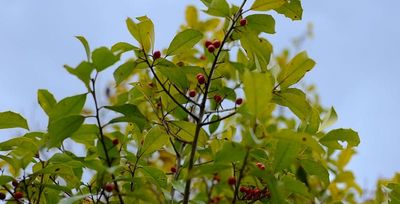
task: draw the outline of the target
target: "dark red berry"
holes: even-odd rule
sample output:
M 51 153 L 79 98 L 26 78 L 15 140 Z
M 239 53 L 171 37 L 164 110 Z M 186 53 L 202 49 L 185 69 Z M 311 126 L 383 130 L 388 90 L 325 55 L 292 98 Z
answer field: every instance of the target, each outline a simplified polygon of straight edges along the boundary
M 231 185 L 235 185 L 236 183 L 236 178 L 233 176 L 232 176 L 228 178 L 228 184 Z
M 195 97 L 196 95 L 196 91 L 194 90 L 190 90 L 188 94 L 190 97 Z
M 18 181 L 14 180 L 12 182 L 12 186 L 16 187 L 15 188 L 19 186 L 19 185 Z
M 206 80 L 205 81 L 205 76 L 202 74 L 200 73 L 196 75 L 196 77 L 198 81 L 199 84 L 204 84 Z
M 220 103 L 222 101 L 222 97 L 219 95 L 214 95 L 214 99 L 216 103 Z
M 160 58 L 161 56 L 161 52 L 159 51 L 155 51 L 153 54 L 153 59 L 155 60 Z
M 119 144 L 119 140 L 117 139 L 113 139 L 112 141 L 113 145 L 118 145 Z
M 259 162 L 257 162 L 256 165 L 260 170 L 265 170 L 265 165 Z
M 6 195 L 4 193 L 0 192 L 0 200 L 4 200 L 6 197 Z
M 114 184 L 110 183 L 109 183 L 104 186 L 104 190 L 108 192 L 112 192 L 114 189 Z
M 212 44 L 215 48 L 219 48 L 221 46 L 221 42 L 218 40 L 214 40 L 212 43 Z
M 14 198 L 18 200 L 22 198 L 23 198 L 23 193 L 18 191 L 14 193 Z
M 243 103 L 243 99 L 241 98 L 237 98 L 235 102 L 236 105 L 241 105 Z
M 240 20 L 240 25 L 243 26 L 247 25 L 248 22 L 247 19 L 244 18 Z
M 244 193 L 248 191 L 248 188 L 244 186 L 241 186 L 239 190 L 240 190 L 240 192 Z
M 213 181 L 217 182 L 216 183 L 220 182 L 220 178 L 221 179 L 219 175 L 215 174 L 213 177 Z
M 209 40 L 206 40 L 204 46 L 205 44 L 206 49 L 207 48 L 213 43 Z
M 210 53 L 213 53 L 215 51 L 216 47 L 213 45 L 209 45 L 207 48 Z
M 177 172 L 177 168 L 175 167 L 171 167 L 170 170 L 172 173 L 176 173 Z

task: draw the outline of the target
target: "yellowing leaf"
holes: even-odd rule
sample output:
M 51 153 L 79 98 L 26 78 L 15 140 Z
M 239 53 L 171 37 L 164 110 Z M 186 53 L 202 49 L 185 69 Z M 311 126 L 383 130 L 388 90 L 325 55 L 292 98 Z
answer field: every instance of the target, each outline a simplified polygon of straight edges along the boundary
M 196 44 L 202 39 L 203 35 L 202 33 L 196 30 L 192 29 L 187 29 L 177 34 L 172 41 L 167 51 L 167 55 L 170 56 L 177 54 L 191 48 Z
M 282 69 L 278 76 L 278 77 L 277 81 L 281 88 L 282 89 L 288 88 L 290 86 L 296 83 L 302 78 L 304 77 L 305 73 L 309 71 L 315 66 L 315 62 L 311 59 L 310 59 L 305 51 L 303 51 L 295 56 L 289 63 L 286 67 L 281 67 Z
M 274 82 L 273 81 L 272 75 L 268 72 L 263 73 L 259 72 L 254 72 L 246 71 L 243 76 L 242 80 L 244 87 L 244 91 L 246 98 L 246 104 L 250 112 L 257 117 L 261 117 L 270 111 L 271 107 L 270 106 L 270 101 L 272 97 L 272 90 Z
M 250 9 L 252 10 L 259 11 L 265 11 L 278 8 L 282 6 L 282 5 L 286 3 L 286 0 L 256 0 L 253 4 Z
M 301 20 L 302 18 L 303 8 L 302 10 L 301 1 L 299 0 L 289 0 L 291 1 L 287 2 L 280 7 L 275 9 L 278 13 L 282 14 L 289 18 L 293 20 Z

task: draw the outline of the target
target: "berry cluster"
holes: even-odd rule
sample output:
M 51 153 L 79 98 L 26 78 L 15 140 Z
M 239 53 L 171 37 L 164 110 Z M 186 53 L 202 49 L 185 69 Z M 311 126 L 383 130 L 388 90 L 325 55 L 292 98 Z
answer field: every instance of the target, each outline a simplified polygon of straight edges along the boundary
M 24 196 L 24 194 L 20 191 L 18 190 L 19 184 L 20 183 L 16 180 L 13 180 L 11 183 L 14 188 L 14 192 L 12 196 L 15 200 L 19 200 L 23 198 Z M 0 192 L 0 200 L 5 200 L 6 198 L 6 194 L 2 192 Z
M 221 46 L 221 42 L 219 40 L 209 41 L 211 40 L 206 40 L 204 46 L 205 44 L 205 46 L 210 53 L 212 53 Z
M 219 203 L 222 199 L 223 197 L 219 195 L 218 196 L 214 196 L 214 197 L 210 199 L 209 203 L 211 204 L 215 204 Z
M 265 170 L 265 165 L 259 162 L 257 162 L 256 165 L 260 170 Z
M 242 192 L 241 200 L 259 200 L 265 198 L 270 198 L 271 194 L 268 188 L 260 189 L 256 187 L 251 187 L 241 186 L 240 189 L 241 194 Z

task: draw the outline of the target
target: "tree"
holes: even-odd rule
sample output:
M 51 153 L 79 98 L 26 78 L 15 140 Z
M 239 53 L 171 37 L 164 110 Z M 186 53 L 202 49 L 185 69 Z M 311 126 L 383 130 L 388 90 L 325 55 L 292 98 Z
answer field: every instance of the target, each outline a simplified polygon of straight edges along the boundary
M 292 56 L 288 51 L 273 55 L 273 48 L 266 36 L 275 34 L 275 19 L 269 13 L 273 10 L 293 20 L 301 20 L 303 10 L 299 0 L 256 0 L 252 2 L 245 0 L 238 6 L 223 0 L 202 0 L 206 8 L 205 13 L 212 17 L 205 20 L 199 20 L 197 8 L 189 6 L 186 12 L 186 23 L 172 40 L 168 48 L 161 51 L 154 48 L 154 27 L 152 21 L 145 16 L 125 20 L 128 30 L 136 41 L 136 45 L 125 42 L 116 43 L 111 48 L 101 47 L 92 51 L 87 40 L 81 36 L 77 37 L 85 49 L 87 58 L 76 67 L 64 66 L 67 71 L 78 78 L 87 89 L 85 93 L 58 100 L 47 90 L 38 90 L 38 102 L 48 117 L 47 132 L 30 132 L 26 120 L 18 114 L 10 111 L 0 112 L 0 128 L 22 128 L 27 130 L 25 135 L 0 143 L 1 168 L 6 170 L 0 177 L 1 192 L 0 199 L 20 203 L 176 203 L 306 203 L 318 201 L 323 203 L 356 202 L 355 197 L 361 190 L 354 180 L 353 173 L 344 169 L 360 141 L 357 133 L 351 129 L 325 130 L 337 120 L 336 110 L 322 108 L 312 90 L 297 84 L 316 63 L 303 51 Z M 105 91 L 110 101 L 105 105 L 101 104 L 96 86 L 98 76 L 102 71 L 116 67 L 114 73 L 115 89 Z M 80 144 L 85 146 L 84 154 L 75 149 L 65 149 L 64 143 Z M 121 60 L 122 54 L 131 57 L 126 61 Z M 82 177 L 90 182 L 82 182 Z

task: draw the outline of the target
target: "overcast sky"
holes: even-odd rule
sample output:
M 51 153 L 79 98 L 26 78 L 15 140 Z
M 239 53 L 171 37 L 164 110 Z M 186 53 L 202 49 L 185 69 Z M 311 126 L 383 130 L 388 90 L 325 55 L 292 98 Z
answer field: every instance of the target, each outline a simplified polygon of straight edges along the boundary
M 399 78 L 400 40 L 399 14 L 400 1 L 396 0 L 373 1 L 369 0 L 353 0 L 321 1 L 303 0 L 304 13 L 302 22 L 294 22 L 277 16 L 276 28 L 277 34 L 269 38 L 277 50 L 290 46 L 293 38 L 305 31 L 307 23 L 313 22 L 315 38 L 306 42 L 303 47 L 317 63 L 316 68 L 306 76 L 306 81 L 317 85 L 324 106 L 335 106 L 339 116 L 339 120 L 335 127 L 351 128 L 359 132 L 362 142 L 355 157 L 348 167 L 356 172 L 357 179 L 362 186 L 373 186 L 376 179 L 381 176 L 389 177 L 399 170 L 400 141 L 397 127 L 400 121 L 400 85 L 396 82 Z M 34 1 L 28 0 L 0 0 L 0 111 L 12 110 L 21 113 L 30 119 L 30 126 L 37 130 L 45 128 L 44 116 L 36 101 L 36 91 L 40 88 L 45 88 L 54 93 L 58 99 L 86 91 L 82 85 L 62 68 L 62 64 L 76 65 L 86 57 L 80 43 L 72 36 L 81 35 L 86 37 L 93 48 L 121 41 L 134 42 L 125 27 L 125 18 L 147 15 L 154 21 L 156 28 L 156 47 L 162 49 L 171 40 L 184 19 L 184 7 L 189 4 L 201 5 L 199 0 L 123 0 L 117 1 L 85 0 L 63 0 L 59 1 L 49 0 Z M 105 84 L 112 75 L 112 71 L 104 73 L 101 79 Z M 0 134 L 0 141 L 4 140 L 6 134 L 3 130 Z

